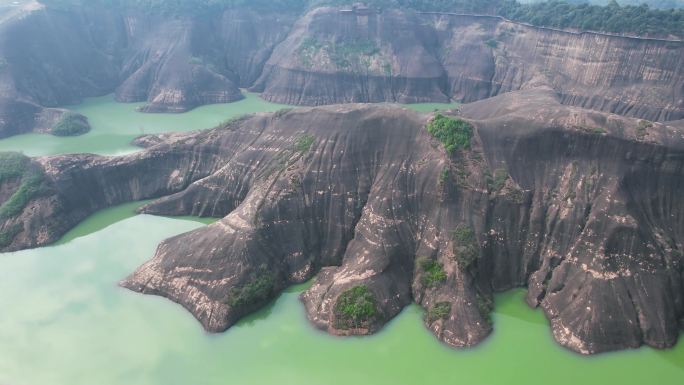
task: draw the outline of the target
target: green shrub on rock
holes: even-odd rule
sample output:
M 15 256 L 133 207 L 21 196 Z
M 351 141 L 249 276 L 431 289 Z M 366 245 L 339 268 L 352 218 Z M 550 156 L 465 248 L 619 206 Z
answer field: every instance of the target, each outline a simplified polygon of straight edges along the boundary
M 451 311 L 451 302 L 438 302 L 432 307 L 428 311 L 426 317 L 428 323 L 430 324 L 440 319 L 447 319 Z
M 74 136 L 81 135 L 88 132 L 90 130 L 90 126 L 87 120 L 84 116 L 71 112 L 65 112 L 60 118 L 58 122 L 53 126 L 50 132 L 52 135 L 59 136 Z
M 309 134 L 305 134 L 300 137 L 299 137 L 295 143 L 295 150 L 298 152 L 303 153 L 307 152 L 315 141 L 315 136 Z
M 469 226 L 459 225 L 452 233 L 453 250 L 457 264 L 461 269 L 465 269 L 472 265 L 475 262 L 479 256 L 479 252 L 474 231 Z
M 20 153 L 14 152 L 2 152 L 0 155 L 0 183 L 11 179 L 20 177 L 23 175 L 30 160 L 28 157 Z
M 21 213 L 26 206 L 31 200 L 44 193 L 47 189 L 43 172 L 37 165 L 31 163 L 29 158 L 19 153 L 10 152 L 8 153 L 0 153 L 0 184 L 8 180 L 21 178 L 19 188 L 4 202 L 0 202 L 0 219 L 12 218 Z
M 443 268 L 442 264 L 436 261 L 429 259 L 425 258 L 421 258 L 418 260 L 418 264 L 421 270 L 422 275 L 421 280 L 422 284 L 429 288 L 438 286 L 443 283 L 447 281 L 447 275 Z
M 334 306 L 334 312 L 336 320 L 336 327 L 339 329 L 347 329 L 363 327 L 369 327 L 378 315 L 377 303 L 373 294 L 366 285 L 360 285 L 347 290 L 340 294 Z
M 463 120 L 447 117 L 441 114 L 437 114 L 427 125 L 428 132 L 442 143 L 449 154 L 454 154 L 457 149 L 466 149 L 470 148 L 473 129 L 469 123 Z
M 265 269 L 263 269 L 258 273 L 256 274 L 250 282 L 240 287 L 231 288 L 226 300 L 224 302 L 232 307 L 241 307 L 253 305 L 264 302 L 269 299 L 274 289 L 275 284 L 273 276 Z

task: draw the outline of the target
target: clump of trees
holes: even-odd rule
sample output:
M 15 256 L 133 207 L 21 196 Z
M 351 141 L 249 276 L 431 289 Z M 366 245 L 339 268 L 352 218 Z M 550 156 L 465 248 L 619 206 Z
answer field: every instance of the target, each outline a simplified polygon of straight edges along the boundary
M 336 320 L 336 327 L 339 329 L 347 329 L 363 327 L 369 327 L 379 314 L 375 297 L 366 285 L 360 285 L 349 289 L 340 294 L 335 304 L 334 309 Z
M 30 160 L 28 157 L 20 153 L 14 152 L 2 152 L 0 155 L 0 184 L 7 180 L 17 178 L 22 176 Z
M 471 227 L 464 225 L 460 225 L 452 231 L 452 239 L 454 256 L 458 265 L 461 269 L 466 269 L 472 265 L 479 257 L 479 250 L 474 232 Z
M 513 20 L 546 27 L 579 29 L 604 32 L 659 36 L 684 36 L 684 8 L 653 9 L 639 0 L 631 0 L 623 6 L 612 0 L 605 5 L 592 5 L 583 0 L 554 0 L 521 4 L 518 0 L 366 0 L 365 3 L 375 8 L 404 8 L 422 11 L 457 12 L 465 13 L 499 15 Z M 309 8 L 324 5 L 340 6 L 354 4 L 357 0 L 39 0 L 52 8 L 82 7 L 86 6 L 135 9 L 158 14 L 183 14 L 187 15 L 206 14 L 236 7 L 247 7 L 272 10 L 301 12 Z M 672 0 L 656 0 L 659 7 L 667 7 L 667 2 Z
M 447 281 L 447 275 L 444 269 L 442 264 L 436 261 L 432 260 L 428 258 L 418 258 L 418 264 L 421 270 L 421 283 L 428 288 L 436 287 Z
M 29 202 L 47 191 L 46 181 L 42 170 L 36 165 L 31 163 L 29 158 L 22 154 L 14 152 L 8 152 L 4 153 L 0 153 L 0 184 L 12 180 L 19 179 L 19 187 L 5 202 L 1 202 L 0 207 L 0 219 L 5 219 L 12 218 L 20 214 Z M 7 238 L 7 234 L 3 234 L 3 238 Z
M 467 122 L 460 119 L 447 117 L 441 114 L 437 114 L 426 126 L 428 132 L 442 143 L 449 154 L 454 154 L 459 149 L 466 149 L 470 148 L 470 142 L 473 135 L 473 130 L 471 125 Z
M 232 307 L 242 307 L 249 306 L 265 302 L 272 296 L 275 285 L 275 281 L 273 276 L 266 267 L 262 267 L 257 273 L 252 276 L 250 281 L 242 286 L 231 288 L 225 301 L 224 302 Z
M 86 117 L 72 112 L 65 112 L 60 118 L 50 131 L 51 134 L 57 136 L 74 136 L 86 133 L 90 130 L 90 125 L 89 125 Z
M 586 3 L 572 4 L 566 1 L 554 0 L 540 3 L 528 4 L 521 4 L 512 0 L 504 0 L 499 10 L 499 14 L 510 19 L 536 25 L 564 29 L 574 29 L 605 32 L 621 34 L 631 34 L 655 36 L 664 36 L 671 35 L 684 36 L 684 9 L 652 9 L 644 4 L 637 6 L 631 5 L 621 6 L 614 0 L 605 6 L 591 5 Z
M 655 8 L 651 8 L 641 0 L 623 0 L 619 3 L 614 0 L 606 0 L 598 4 L 591 4 L 586 0 L 554 0 L 544 1 L 488 0 L 366 0 L 367 4 L 381 8 L 407 8 L 422 11 L 432 11 L 499 15 L 509 19 L 534 25 L 564 29 L 568 28 L 603 32 L 658 36 L 665 36 L 669 35 L 684 36 L 684 11 L 681 1 L 677 8 L 674 0 L 651 0 Z M 328 4 L 348 4 L 354 1 L 335 0 L 319 1 Z

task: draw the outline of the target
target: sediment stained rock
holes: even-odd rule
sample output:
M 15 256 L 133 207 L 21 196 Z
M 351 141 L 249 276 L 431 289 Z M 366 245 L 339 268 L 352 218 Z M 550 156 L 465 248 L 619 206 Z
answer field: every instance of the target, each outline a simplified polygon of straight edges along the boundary
M 684 126 L 681 121 L 646 125 L 642 121 L 561 105 L 550 87 L 509 94 L 463 106 L 462 116 L 476 127 L 470 146 L 450 154 L 424 129 L 431 116 L 389 106 L 343 105 L 257 115 L 214 130 L 157 138 L 145 137 L 146 151 L 124 157 L 64 156 L 37 159 L 55 192 L 31 203 L 17 218 L 0 222 L 0 231 L 15 223 L 53 223 L 51 236 L 40 238 L 32 226 L 24 227 L 5 250 L 42 245 L 54 240 L 94 210 L 126 201 L 160 197 L 140 210 L 144 213 L 222 217 L 212 225 L 163 241 L 153 258 L 120 284 L 135 291 L 165 296 L 185 307 L 210 331 L 221 332 L 271 299 L 287 286 L 316 277 L 315 283 L 301 296 L 312 324 L 337 335 L 374 333 L 412 301 L 427 309 L 426 325 L 441 340 L 455 347 L 475 345 L 493 329 L 489 319 L 493 293 L 516 287 L 528 287 L 528 304 L 543 307 L 558 343 L 584 354 L 648 345 L 661 348 L 675 344 L 684 314 L 683 248 L 684 208 L 680 202 L 684 186 Z M 348 308 L 344 319 L 337 302 L 351 292 L 364 296 L 363 309 Z

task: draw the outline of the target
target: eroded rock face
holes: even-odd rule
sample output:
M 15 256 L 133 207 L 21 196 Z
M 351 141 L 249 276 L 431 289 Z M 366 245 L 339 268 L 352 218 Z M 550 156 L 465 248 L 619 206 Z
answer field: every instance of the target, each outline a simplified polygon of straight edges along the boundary
M 431 102 L 447 102 L 449 98 L 445 82 L 446 74 L 434 54 L 435 42 L 428 29 L 422 26 L 416 14 L 392 10 L 367 16 L 345 15 L 335 8 L 319 8 L 309 13 L 299 20 L 286 40 L 276 48 L 266 64 L 264 72 L 251 89 L 261 91 L 265 99 L 281 103 L 305 105 L 318 105 L 349 102 L 375 102 L 394 101 L 404 103 Z
M 404 103 L 453 100 L 470 102 L 517 90 L 546 86 L 553 88 L 563 104 L 571 105 L 653 120 L 674 120 L 684 118 L 684 70 L 681 65 L 684 60 L 684 43 L 614 37 L 592 34 L 576 34 L 536 28 L 506 21 L 499 18 L 425 14 L 391 10 L 367 15 L 345 14 L 334 8 L 318 8 L 300 19 L 286 40 L 278 46 L 266 64 L 264 72 L 252 89 L 263 92 L 262 96 L 268 100 L 292 104 L 316 105 L 345 102 L 365 102 L 392 101 Z
M 42 127 L 32 123 L 47 108 L 79 103 L 84 97 L 105 95 L 114 92 L 119 102 L 148 102 L 141 110 L 145 112 L 183 112 L 204 104 L 235 102 L 243 98 L 238 88 L 252 84 L 275 45 L 284 39 L 296 15 L 257 12 L 247 9 L 228 10 L 224 13 L 193 18 L 173 18 L 133 12 L 123 12 L 85 7 L 68 11 L 47 9 L 38 5 L 0 22 L 0 111 L 12 113 L 0 120 L 0 137 L 31 131 L 41 131 Z M 29 107 L 35 110 L 27 116 Z
M 561 103 L 656 121 L 684 119 L 684 43 L 554 31 L 526 26 L 491 17 L 420 14 L 405 10 L 388 10 L 366 14 L 346 14 L 335 8 L 317 8 L 304 15 L 256 11 L 241 7 L 216 14 L 178 18 L 126 11 L 85 7 L 62 12 L 33 5 L 29 9 L 0 21 L 0 103 L 27 103 L 39 109 L 77 103 L 85 97 L 114 93 L 120 102 L 147 102 L 143 112 L 183 112 L 203 104 L 232 102 L 242 98 L 239 88 L 250 88 L 269 101 L 300 105 L 318 105 L 353 102 L 472 102 L 508 92 L 546 86 L 558 93 Z M 0 137 L 33 130 L 34 124 L 23 123 L 25 108 L 0 122 Z M 0 105 L 0 111 L 14 110 Z
M 463 114 L 476 128 L 470 147 L 449 154 L 424 128 L 431 116 L 389 106 L 347 105 L 259 115 L 214 130 L 142 140 L 149 149 L 124 157 L 64 156 L 38 159 L 55 191 L 20 214 L 24 223 L 54 223 L 52 237 L 38 240 L 30 227 L 17 235 L 7 250 L 46 244 L 94 210 L 125 201 L 161 197 L 141 209 L 143 213 L 210 216 L 224 218 L 209 226 L 163 241 L 153 258 L 120 284 L 135 291 L 165 296 L 185 307 L 210 331 L 223 331 L 291 285 L 316 277 L 314 285 L 301 295 L 310 321 L 319 328 L 338 335 L 374 333 L 412 301 L 427 309 L 426 325 L 441 340 L 455 347 L 475 345 L 493 329 L 488 317 L 493 293 L 516 287 L 528 287 L 528 304 L 543 307 L 559 343 L 583 354 L 647 345 L 663 348 L 676 343 L 684 313 L 683 250 L 684 210 L 680 201 L 684 187 L 684 126 L 681 121 L 647 126 L 636 120 L 561 105 L 549 87 L 505 95 L 464 106 Z M 363 294 L 358 301 L 349 299 L 350 288 Z M 344 295 L 346 307 L 337 306 Z

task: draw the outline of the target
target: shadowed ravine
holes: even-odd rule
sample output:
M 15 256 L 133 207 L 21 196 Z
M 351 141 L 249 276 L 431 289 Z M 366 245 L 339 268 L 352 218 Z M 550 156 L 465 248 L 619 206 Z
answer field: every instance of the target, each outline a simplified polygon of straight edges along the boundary
M 365 334 L 375 332 L 413 301 L 429 311 L 425 323 L 437 338 L 455 347 L 479 344 L 491 331 L 490 312 L 494 293 L 517 287 L 528 287 L 527 303 L 544 309 L 558 343 L 584 354 L 648 345 L 663 348 L 676 344 L 683 314 L 682 253 L 684 213 L 678 203 L 684 187 L 684 140 L 681 122 L 641 127 L 640 121 L 561 105 L 551 90 L 543 88 L 503 96 L 463 106 L 462 115 L 476 128 L 469 146 L 450 154 L 424 129 L 431 116 L 389 106 L 347 105 L 259 114 L 212 130 L 139 141 L 151 145 L 145 152 L 110 159 L 85 154 L 33 159 L 46 174 L 47 192 L 29 203 L 21 214 L 2 223 L 2 229 L 25 224 L 5 249 L 10 250 L 48 244 L 96 210 L 132 200 L 158 198 L 140 209 L 149 214 L 222 217 L 215 224 L 167 239 L 160 244 L 154 257 L 121 283 L 134 291 L 165 296 L 187 308 L 208 331 L 221 332 L 268 302 L 288 286 L 315 278 L 314 284 L 302 294 L 308 318 L 315 326 L 334 334 Z M 361 321 L 350 323 L 338 304 L 354 288 L 361 288 L 372 309 Z

